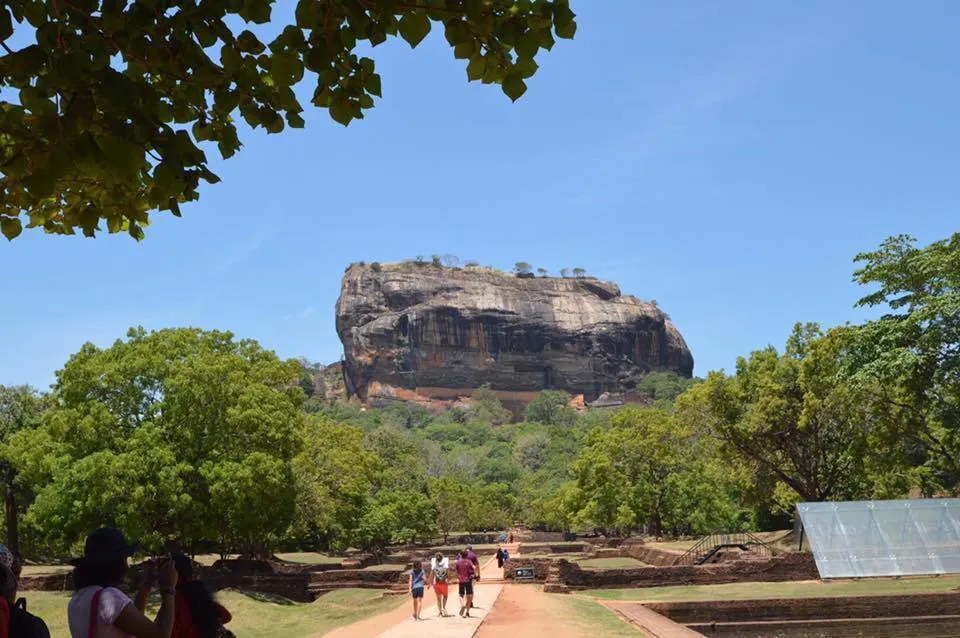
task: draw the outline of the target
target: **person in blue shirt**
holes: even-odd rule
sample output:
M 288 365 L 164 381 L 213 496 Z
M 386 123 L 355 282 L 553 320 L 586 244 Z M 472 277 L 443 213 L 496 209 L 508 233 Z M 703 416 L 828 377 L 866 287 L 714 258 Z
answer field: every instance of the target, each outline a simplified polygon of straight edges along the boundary
M 419 559 L 412 562 L 412 568 L 409 573 L 409 580 L 408 582 L 413 601 L 413 616 L 414 620 L 421 620 L 420 614 L 424 595 L 424 590 L 427 585 L 426 578 L 426 574 Z

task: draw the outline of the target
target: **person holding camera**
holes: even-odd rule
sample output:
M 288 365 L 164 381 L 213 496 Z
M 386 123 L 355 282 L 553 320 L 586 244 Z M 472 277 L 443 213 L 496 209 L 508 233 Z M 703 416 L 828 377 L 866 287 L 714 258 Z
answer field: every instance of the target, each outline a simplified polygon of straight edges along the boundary
M 127 570 L 128 559 L 134 551 L 120 531 L 112 528 L 101 528 L 89 535 L 86 540 L 83 557 L 74 560 L 73 578 L 75 591 L 68 605 L 68 622 L 72 638 L 170 638 L 174 624 L 176 587 L 178 580 L 177 570 L 170 556 L 160 557 L 156 563 L 156 572 L 161 604 L 155 621 L 147 618 L 119 588 L 123 583 Z

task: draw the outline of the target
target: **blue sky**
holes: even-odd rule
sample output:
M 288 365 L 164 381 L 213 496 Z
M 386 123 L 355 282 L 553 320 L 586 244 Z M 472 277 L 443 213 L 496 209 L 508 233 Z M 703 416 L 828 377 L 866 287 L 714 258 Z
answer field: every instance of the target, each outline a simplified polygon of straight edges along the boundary
M 448 253 L 509 269 L 518 259 L 556 271 L 565 266 L 581 266 L 597 276 L 618 281 L 624 292 L 659 301 L 685 336 L 696 359 L 696 374 L 733 366 L 737 356 L 770 343 L 782 345 L 794 321 L 817 321 L 829 325 L 864 318 L 852 306 L 862 291 L 851 283 L 852 257 L 892 234 L 910 233 L 926 244 L 960 229 L 960 76 L 959 4 L 953 2 L 815 1 L 801 3 L 574 0 L 579 35 L 543 56 L 526 96 L 514 105 L 497 88 L 469 83 L 438 30 L 414 51 L 398 42 L 375 49 L 385 96 L 367 118 L 344 129 L 308 105 L 307 129 L 274 136 L 245 130 L 240 155 L 212 165 L 224 181 L 205 189 L 180 220 L 157 214 L 144 242 L 103 235 L 92 241 L 30 233 L 0 248 L 0 272 L 4 272 L 0 382 L 49 386 L 55 372 L 85 340 L 106 346 L 133 325 L 219 327 L 256 340 L 281 354 L 331 363 L 341 357 L 333 316 L 342 271 L 351 261 L 394 261 L 420 254 Z

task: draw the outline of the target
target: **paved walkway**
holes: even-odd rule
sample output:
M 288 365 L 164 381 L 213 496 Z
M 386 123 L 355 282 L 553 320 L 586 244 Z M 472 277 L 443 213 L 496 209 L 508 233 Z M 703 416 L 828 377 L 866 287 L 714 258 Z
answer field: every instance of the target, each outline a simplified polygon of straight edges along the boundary
M 497 566 L 495 558 L 490 558 L 481 565 L 481 581 L 475 585 L 474 607 L 469 619 L 458 616 L 459 602 L 456 583 L 450 583 L 450 594 L 447 604 L 447 612 L 454 615 L 444 618 L 439 616 L 434 592 L 429 588 L 425 593 L 424 605 L 421 614 L 422 620 L 416 622 L 412 617 L 412 605 L 408 599 L 406 606 L 409 615 L 403 621 L 376 635 L 380 638 L 422 638 L 425 632 L 430 635 L 438 635 L 440 631 L 445 638 L 470 638 L 475 634 L 500 595 L 504 585 L 499 582 L 484 585 L 484 581 L 502 581 L 502 570 Z M 517 546 L 508 546 L 511 550 L 515 550 Z
M 661 615 L 638 603 L 622 603 L 603 601 L 604 605 L 615 611 L 632 624 L 640 628 L 647 634 L 653 638 L 703 638 L 702 634 L 673 621 L 665 616 Z

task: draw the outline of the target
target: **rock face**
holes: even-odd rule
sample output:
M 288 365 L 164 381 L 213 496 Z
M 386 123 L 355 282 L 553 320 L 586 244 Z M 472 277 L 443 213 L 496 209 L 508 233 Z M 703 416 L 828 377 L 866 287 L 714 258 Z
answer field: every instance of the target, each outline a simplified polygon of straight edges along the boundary
M 622 296 L 616 284 L 590 279 L 526 278 L 484 269 L 458 269 L 407 263 L 378 266 L 355 264 L 346 270 L 336 308 L 336 325 L 345 352 L 344 375 L 348 394 L 368 399 L 368 388 L 386 386 L 451 397 L 450 389 L 473 389 L 488 383 L 493 389 L 521 393 L 557 388 L 593 400 L 603 393 L 631 389 L 647 371 L 667 370 L 690 377 L 694 360 L 682 336 L 661 310 L 632 296 Z

